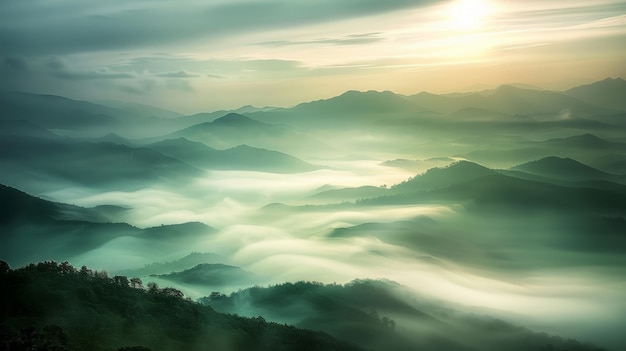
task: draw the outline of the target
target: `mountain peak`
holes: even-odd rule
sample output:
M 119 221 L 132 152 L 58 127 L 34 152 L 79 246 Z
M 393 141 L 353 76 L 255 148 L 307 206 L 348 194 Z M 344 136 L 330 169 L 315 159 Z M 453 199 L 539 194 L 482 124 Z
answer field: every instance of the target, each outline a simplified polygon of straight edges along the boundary
M 563 146 L 576 147 L 607 147 L 611 145 L 611 143 L 593 134 L 587 133 L 581 135 L 577 135 L 565 138 L 551 139 L 547 141 L 553 144 L 562 144 Z
M 511 168 L 513 170 L 554 178 L 575 180 L 580 179 L 602 179 L 607 178 L 608 174 L 569 158 L 563 158 L 555 156 L 549 156 L 541 159 L 525 163 Z
M 471 181 L 472 180 L 496 174 L 496 172 L 490 169 L 476 163 L 464 160 L 460 160 L 447 166 L 439 168 L 432 168 L 423 173 L 395 186 L 397 188 L 405 188 L 415 190 L 429 190 L 448 187 L 453 185 Z
M 233 112 L 231 112 L 211 122 L 211 124 L 217 125 L 230 126 L 238 126 L 252 124 L 250 123 L 256 124 L 260 124 L 261 122 L 255 120 L 241 114 Z
M 565 91 L 564 93 L 577 98 L 583 101 L 599 106 L 608 107 L 619 110 L 626 111 L 626 81 L 620 77 L 614 78 L 607 77 L 603 80 L 575 87 Z

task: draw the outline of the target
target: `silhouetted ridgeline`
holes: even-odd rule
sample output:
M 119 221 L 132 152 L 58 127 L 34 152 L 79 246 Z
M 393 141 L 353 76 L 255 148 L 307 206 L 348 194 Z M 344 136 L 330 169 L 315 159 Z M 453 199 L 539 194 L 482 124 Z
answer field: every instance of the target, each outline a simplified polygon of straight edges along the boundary
M 303 330 L 267 322 L 262 317 L 246 318 L 219 313 L 210 308 L 184 299 L 181 292 L 172 288 L 159 288 L 155 283 L 148 283 L 145 290 L 140 280 L 119 276 L 109 278 L 106 271 L 93 271 L 85 267 L 77 270 L 67 263 L 44 262 L 13 270 L 4 261 L 0 261 L 0 285 L 3 289 L 3 298 L 0 303 L 0 350 L 230 350 L 358 350 L 358 347 L 336 340 L 324 333 Z
M 207 297 L 201 298 L 201 302 L 221 312 L 252 316 L 260 315 L 272 321 L 292 324 L 298 327 L 323 331 L 337 338 L 356 343 L 370 350 L 381 351 L 437 350 L 456 351 L 536 351 L 560 350 L 576 351 L 601 350 L 593 345 L 586 345 L 577 341 L 535 332 L 488 316 L 482 316 L 454 310 L 440 303 L 408 296 L 403 287 L 391 281 L 369 280 L 356 280 L 345 285 L 308 282 L 285 283 L 268 287 L 253 287 L 226 295 L 216 292 Z

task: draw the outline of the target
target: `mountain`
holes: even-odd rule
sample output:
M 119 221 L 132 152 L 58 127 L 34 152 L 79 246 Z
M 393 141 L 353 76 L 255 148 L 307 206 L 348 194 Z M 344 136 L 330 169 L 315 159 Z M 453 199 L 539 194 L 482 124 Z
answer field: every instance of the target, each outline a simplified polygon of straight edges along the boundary
M 178 138 L 176 139 L 169 139 L 147 145 L 147 147 L 158 151 L 164 154 L 183 161 L 197 168 L 210 169 L 250 170 L 281 173 L 291 173 L 311 171 L 320 168 L 297 158 L 280 152 L 274 151 L 242 145 L 232 148 L 224 150 L 218 150 L 211 148 L 200 142 L 194 142 L 184 138 Z
M 95 251 L 117 241 L 122 240 L 126 249 L 132 252 L 135 257 L 146 255 L 170 254 L 179 251 L 179 246 L 192 245 L 205 239 L 217 230 L 201 223 L 186 223 L 145 228 L 138 228 L 125 223 L 115 223 L 113 218 L 101 212 L 99 207 L 87 208 L 52 202 L 35 197 L 10 187 L 0 185 L 0 197 L 3 201 L 0 207 L 0 258 L 15 264 L 22 264 L 43 259 L 66 260 L 87 254 L 85 259 L 95 258 Z M 106 259 L 110 261 L 110 251 L 104 250 Z M 109 262 L 109 266 L 115 266 L 115 262 Z M 123 249 L 117 247 L 118 252 Z
M 172 111 L 148 105 L 132 102 L 119 101 L 111 100 L 104 100 L 100 101 L 95 101 L 96 103 L 113 108 L 126 111 L 136 117 L 148 119 L 153 118 L 171 119 L 176 118 L 182 117 L 183 115 L 177 112 Z
M 320 203 L 324 204 L 329 203 L 343 202 L 376 197 L 388 194 L 388 189 L 382 187 L 368 186 L 360 186 L 362 187 L 352 188 L 334 189 L 323 191 L 307 198 L 306 203 Z
M 626 81 L 621 78 L 606 78 L 604 80 L 572 88 L 565 91 L 563 93 L 591 104 L 610 108 L 622 111 L 626 111 Z
M 477 93 L 464 94 L 460 95 L 439 95 L 426 92 L 423 92 L 407 97 L 416 104 L 430 110 L 443 114 L 450 114 L 460 110 L 472 108 L 483 109 L 488 104 L 485 97 Z
M 0 302 L 0 312 L 2 344 L 5 350 L 91 350 L 95 351 L 124 350 L 146 351 L 155 350 L 183 350 L 196 351 L 205 350 L 228 351 L 250 350 L 269 351 L 323 350 L 352 351 L 361 350 L 357 346 L 332 338 L 328 334 L 299 329 L 265 321 L 262 317 L 247 318 L 219 313 L 210 308 L 184 299 L 184 295 L 178 290 L 147 283 L 144 290 L 141 280 L 129 279 L 123 275 L 109 278 L 106 271 L 97 271 L 84 267 L 76 269 L 67 263 L 44 262 L 13 270 L 1 261 L 0 285 L 7 288 Z
M 578 350 L 601 350 L 597 347 L 529 330 L 491 317 L 465 313 L 437 302 L 417 299 L 406 299 L 410 291 L 390 281 L 356 280 L 345 285 L 308 282 L 285 283 L 269 287 L 255 287 L 242 290 L 228 295 L 216 293 L 199 300 L 219 312 L 250 316 L 259 315 L 270 321 L 292 324 L 299 327 L 326 332 L 337 338 L 354 343 L 371 350 L 448 350 L 452 351 L 495 350 L 529 351 L 536 350 L 568 350 L 575 344 Z
M 588 180 L 608 180 L 615 179 L 615 176 L 590 167 L 570 158 L 562 158 L 554 156 L 544 158 L 516 166 L 511 168 L 511 170 L 524 172 L 545 177 L 557 179 L 573 181 Z
M 216 287 L 218 286 L 238 284 L 248 284 L 253 278 L 253 274 L 238 267 L 221 264 L 217 264 L 201 263 L 191 268 L 178 272 L 156 275 L 160 278 L 179 283 L 195 285 L 203 285 Z
M 210 122 L 204 122 L 184 129 L 167 136 L 168 138 L 183 137 L 193 140 L 203 141 L 206 143 L 217 141 L 227 141 L 229 138 L 244 139 L 248 137 L 255 137 L 262 135 L 278 137 L 285 132 L 282 129 L 273 125 L 258 121 L 237 113 L 230 113 Z
M 58 96 L 33 94 L 16 92 L 0 93 L 0 120 L 22 120 L 27 121 L 47 129 L 80 130 L 95 130 L 116 125 L 120 122 L 116 117 L 122 114 L 119 110 L 83 101 L 77 101 Z
M 436 95 L 428 93 L 421 93 L 408 97 L 415 103 L 427 109 L 446 114 L 457 113 L 475 115 L 480 111 L 482 116 L 498 117 L 522 115 L 531 116 L 552 116 L 553 119 L 557 119 L 565 113 L 569 116 L 582 117 L 608 112 L 606 108 L 588 103 L 571 96 L 557 92 L 522 88 L 510 85 L 503 85 L 493 90 L 459 95 Z
M 407 98 L 389 91 L 369 91 L 363 92 L 351 90 L 333 98 L 314 101 L 297 105 L 292 110 L 297 114 L 321 114 L 320 118 L 330 117 L 335 118 L 345 115 L 361 115 L 399 113 L 427 112 Z
M 90 142 L 101 143 L 111 143 L 115 144 L 132 146 L 133 144 L 131 141 L 125 138 L 114 132 L 110 132 L 98 138 L 78 139 L 81 140 Z
M 450 114 L 449 117 L 455 120 L 464 121 L 502 121 L 511 120 L 512 116 L 502 113 L 496 111 L 473 107 L 466 107 L 458 110 Z
M 100 206 L 92 208 L 86 208 L 62 203 L 52 202 L 26 193 L 17 189 L 4 185 L 0 184 L 0 198 L 2 201 L 0 204 L 0 226 L 6 225 L 10 226 L 25 222 L 40 223 L 50 223 L 56 221 L 78 221 L 101 222 L 111 221 L 113 217 L 119 214 L 122 209 L 116 206 Z
M 407 191 L 411 192 L 425 190 L 430 190 L 448 187 L 454 185 L 468 182 L 477 179 L 489 176 L 496 174 L 496 172 L 480 165 L 467 161 L 457 161 L 445 167 L 439 168 L 432 168 L 427 171 L 408 180 L 390 187 L 393 192 L 400 192 Z
M 278 108 L 267 111 L 261 111 L 249 114 L 256 119 L 273 123 L 281 123 L 307 129 L 314 128 L 334 133 L 337 127 L 348 127 L 354 129 L 360 129 L 372 126 L 385 126 L 381 118 L 383 115 L 385 122 L 396 121 L 403 121 L 413 118 L 418 115 L 433 113 L 416 104 L 406 97 L 389 91 L 368 91 L 364 92 L 351 90 L 332 98 L 302 103 L 290 108 Z
M 200 123 L 163 136 L 157 139 L 153 138 L 151 142 L 173 139 L 182 138 L 203 143 L 213 148 L 220 149 L 233 148 L 245 144 L 254 147 L 285 152 L 319 156 L 335 150 L 320 140 L 305 133 L 284 125 L 275 125 L 259 121 L 237 113 L 230 113 L 211 122 Z
M 130 276 L 144 276 L 164 274 L 177 271 L 182 271 L 196 266 L 203 263 L 217 263 L 226 259 L 219 255 L 212 253 L 207 253 L 193 252 L 180 259 L 168 262 L 157 262 L 145 265 L 141 268 L 133 269 L 125 269 L 118 272 L 120 274 Z
M 32 196 L 13 188 L 0 184 L 0 197 L 2 200 L 0 203 L 0 225 L 4 225 L 23 220 L 27 220 L 36 222 L 43 221 L 50 221 L 61 215 L 62 210 L 60 205 Z
M 68 139 L 55 139 L 11 136 L 0 139 L 0 162 L 7 171 L 0 181 L 11 184 L 23 184 L 29 180 L 35 181 L 51 177 L 61 181 L 69 181 L 83 184 L 96 185 L 116 185 L 126 187 L 145 186 L 147 182 L 170 181 L 189 178 L 201 174 L 200 170 L 173 158 L 165 156 L 157 151 L 148 148 L 134 147 L 110 143 L 95 143 L 75 141 Z M 47 185 L 54 186 L 52 181 Z
M 573 136 L 564 138 L 555 138 L 547 140 L 544 143 L 554 147 L 563 148 L 599 149 L 601 150 L 616 149 L 626 150 L 626 144 L 620 143 L 613 143 L 589 133 L 585 133 L 587 134 Z
M 236 147 L 224 150 L 222 154 L 223 159 L 222 164 L 226 167 L 237 167 L 242 170 L 245 166 L 248 169 L 280 173 L 293 173 L 313 171 L 321 167 L 313 165 L 297 158 L 281 152 L 252 147 L 247 145 L 240 145 Z

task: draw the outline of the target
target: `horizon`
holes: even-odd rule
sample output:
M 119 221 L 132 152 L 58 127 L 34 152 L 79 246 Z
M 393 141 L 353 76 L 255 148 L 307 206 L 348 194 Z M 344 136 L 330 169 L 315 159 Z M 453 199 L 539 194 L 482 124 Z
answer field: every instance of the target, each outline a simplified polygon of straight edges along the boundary
M 163 107 L 158 104 L 146 104 L 129 100 L 87 100 L 77 99 L 67 96 L 52 94 L 43 94 L 25 91 L 5 91 L 5 93 L 20 93 L 38 95 L 56 96 L 77 101 L 82 101 L 100 105 L 106 105 L 106 102 L 114 102 L 144 105 L 148 107 L 152 107 L 180 114 L 180 116 L 175 118 L 197 115 L 205 113 L 214 113 L 221 112 L 246 114 L 246 111 L 238 112 L 239 110 L 247 108 L 260 109 L 289 109 L 304 104 L 332 99 L 343 95 L 350 92 L 366 93 L 370 92 L 381 93 L 389 92 L 399 96 L 408 97 L 424 93 L 436 95 L 475 94 L 479 94 L 495 90 L 501 87 L 510 86 L 524 90 L 531 90 L 548 91 L 560 93 L 564 92 L 570 89 L 602 82 L 606 81 L 625 80 L 623 77 L 606 77 L 602 79 L 573 86 L 560 90 L 543 89 L 542 87 L 520 82 L 512 83 L 504 83 L 491 87 L 484 87 L 479 90 L 455 91 L 440 93 L 435 93 L 431 91 L 425 90 L 407 94 L 403 94 L 389 90 L 377 90 L 373 89 L 367 90 L 347 90 L 336 95 L 325 97 L 319 99 L 296 102 L 295 104 L 286 106 L 257 106 L 250 104 L 241 105 L 231 109 L 201 110 L 190 113 L 183 113 L 180 111 Z
M 146 2 L 73 3 L 68 1 L 5 3 L 0 18 L 0 73 L 4 78 L 0 89 L 65 96 L 79 100 L 115 100 L 136 102 L 190 114 L 199 111 L 231 110 L 243 106 L 288 106 L 338 95 L 346 91 L 389 90 L 399 94 L 427 91 L 438 94 L 476 90 L 517 81 L 555 91 L 611 77 L 626 77 L 626 50 L 620 43 L 626 42 L 625 3 L 616 0 L 565 2 L 467 0 L 445 1 L 394 1 L 382 3 L 367 0 L 336 3 L 325 1 L 314 5 L 304 1 L 222 2 L 197 3 L 190 0 L 174 4 Z

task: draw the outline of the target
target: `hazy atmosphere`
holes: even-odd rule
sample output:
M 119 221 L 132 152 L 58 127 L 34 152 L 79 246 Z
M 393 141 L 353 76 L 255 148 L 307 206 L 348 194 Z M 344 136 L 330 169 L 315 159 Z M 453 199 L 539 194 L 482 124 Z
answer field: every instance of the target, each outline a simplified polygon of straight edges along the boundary
M 82 2 L 33 0 L 2 3 L 0 13 L 0 281 L 10 293 L 0 306 L 0 349 L 103 350 L 489 350 L 621 350 L 626 348 L 626 55 L 626 5 L 621 1 L 365 0 L 331 1 L 133 1 Z
M 132 1 L 85 2 L 32 0 L 9 2 L 2 4 L 0 33 L 2 88 L 63 96 L 81 100 L 113 99 L 146 103 L 188 114 L 220 109 L 234 109 L 244 105 L 267 106 L 290 106 L 301 102 L 336 96 L 347 90 L 390 90 L 404 95 L 425 91 L 437 93 L 480 90 L 508 83 L 526 83 L 550 89 L 564 89 L 603 78 L 626 75 L 624 45 L 626 4 L 616 0 L 580 1 L 510 1 L 476 0 L 440 1 L 403 0 L 297 1 Z

